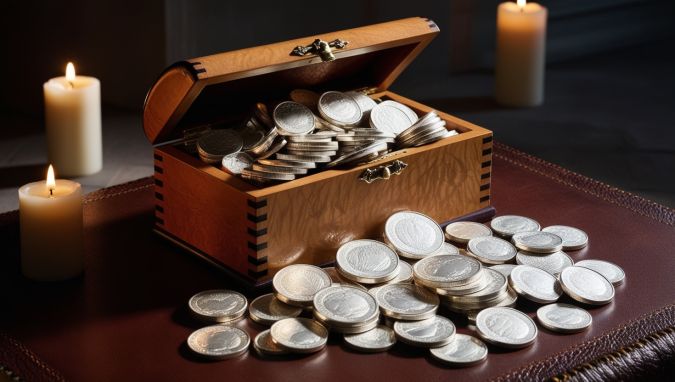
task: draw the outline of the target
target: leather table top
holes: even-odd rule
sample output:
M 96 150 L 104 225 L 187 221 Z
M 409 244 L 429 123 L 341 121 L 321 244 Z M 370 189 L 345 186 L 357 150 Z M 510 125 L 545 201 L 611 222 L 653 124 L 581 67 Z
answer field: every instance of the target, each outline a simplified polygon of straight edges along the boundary
M 251 352 L 241 358 L 218 362 L 203 362 L 191 356 L 184 343 L 189 334 L 201 325 L 189 319 L 185 306 L 189 297 L 200 290 L 231 287 L 226 277 L 203 262 L 178 249 L 151 232 L 153 221 L 153 196 L 151 179 L 145 179 L 89 194 L 85 208 L 86 242 L 86 274 L 74 281 L 52 284 L 34 283 L 20 277 L 17 212 L 0 215 L 0 239 L 4 246 L 0 256 L 0 366 L 27 380 L 119 381 L 144 380 L 223 380 L 234 378 L 250 381 L 301 380 L 464 380 L 517 377 L 538 379 L 558 375 L 575 376 L 589 366 L 597 366 L 649 345 L 649 340 L 674 334 L 675 320 L 675 211 L 568 171 L 495 142 L 493 163 L 492 200 L 498 214 L 518 214 L 533 217 L 543 225 L 564 224 L 579 227 L 590 235 L 589 247 L 569 254 L 575 260 L 593 258 L 613 261 L 627 272 L 626 282 L 617 288 L 614 303 L 591 310 L 594 324 L 587 332 L 561 336 L 541 328 L 535 345 L 519 351 L 504 351 L 491 347 L 487 362 L 472 368 L 452 369 L 434 362 L 426 352 L 399 344 L 389 352 L 369 355 L 357 354 L 343 347 L 339 336 L 332 337 L 326 350 L 309 356 L 263 360 Z M 265 328 L 243 319 L 238 325 L 253 335 Z M 461 333 L 470 333 L 463 319 L 450 315 Z M 533 315 L 537 306 L 519 302 L 519 308 Z M 672 359 L 658 361 L 672 364 Z

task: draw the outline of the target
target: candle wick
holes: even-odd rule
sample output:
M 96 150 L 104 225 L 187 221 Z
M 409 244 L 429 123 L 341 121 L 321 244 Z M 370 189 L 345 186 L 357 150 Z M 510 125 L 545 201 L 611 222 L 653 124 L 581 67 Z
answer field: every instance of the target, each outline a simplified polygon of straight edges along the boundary
M 74 85 L 73 81 L 68 81 L 69 86 L 71 86 L 68 88 L 73 89 L 74 87 Z
M 53 197 L 53 188 L 50 187 L 49 189 L 50 197 Z

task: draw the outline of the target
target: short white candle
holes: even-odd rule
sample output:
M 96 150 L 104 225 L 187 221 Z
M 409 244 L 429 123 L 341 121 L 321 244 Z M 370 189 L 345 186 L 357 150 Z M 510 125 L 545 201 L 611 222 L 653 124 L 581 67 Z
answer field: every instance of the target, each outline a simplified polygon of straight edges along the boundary
M 81 274 L 83 270 L 83 203 L 82 190 L 80 184 L 69 180 L 55 180 L 51 164 L 46 181 L 42 181 L 27 184 L 19 188 L 21 253 L 21 265 L 24 276 L 37 281 L 56 281 L 68 279 Z
M 102 167 L 101 110 L 100 101 L 100 81 L 93 77 L 75 75 L 75 70 L 72 63 L 68 63 L 65 77 L 52 78 L 43 85 L 45 104 L 45 113 L 48 153 L 49 162 L 56 167 L 61 175 L 70 176 L 79 176 L 90 175 L 100 171 Z
M 513 2 L 506 2 L 499 5 L 497 19 L 497 42 L 495 74 L 495 80 L 496 100 L 501 104 L 511 106 L 536 106 L 543 103 L 544 97 L 545 49 L 547 14 L 547 9 L 536 3 L 528 3 L 524 0 L 518 0 L 517 4 Z

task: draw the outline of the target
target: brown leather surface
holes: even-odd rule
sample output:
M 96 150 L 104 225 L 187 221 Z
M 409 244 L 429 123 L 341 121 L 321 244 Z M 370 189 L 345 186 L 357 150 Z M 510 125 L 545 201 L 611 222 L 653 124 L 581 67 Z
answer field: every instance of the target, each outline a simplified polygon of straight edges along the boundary
M 388 353 L 369 355 L 355 354 L 341 346 L 339 337 L 332 338 L 326 351 L 305 357 L 262 360 L 251 353 L 241 358 L 220 362 L 202 362 L 189 355 L 184 343 L 189 333 L 200 325 L 188 319 L 184 304 L 192 294 L 203 289 L 230 286 L 222 275 L 151 234 L 153 215 L 153 197 L 150 179 L 93 194 L 85 209 L 87 246 L 86 273 L 82 278 L 61 284 L 36 284 L 19 277 L 16 213 L 0 215 L 1 238 L 4 250 L 0 256 L 0 297 L 3 301 L 0 328 L 12 337 L 1 336 L 0 364 L 28 379 L 58 380 L 52 373 L 62 374 L 67 380 L 220 380 L 233 378 L 251 381 L 290 380 L 414 380 L 539 379 L 560 375 L 587 363 L 601 367 L 597 360 L 614 352 L 630 354 L 640 341 L 650 349 L 672 348 L 667 344 L 655 343 L 675 325 L 675 288 L 671 279 L 675 271 L 675 228 L 675 211 L 580 176 L 495 143 L 492 186 L 493 203 L 499 214 L 523 214 L 537 219 L 542 225 L 569 224 L 583 229 L 590 235 L 589 247 L 569 254 L 576 260 L 595 258 L 611 260 L 626 269 L 627 281 L 617 289 L 614 303 L 591 310 L 594 324 L 587 332 L 562 336 L 542 329 L 534 346 L 520 351 L 502 351 L 492 347 L 486 364 L 457 371 L 435 363 L 425 352 L 398 345 Z M 656 364 L 657 370 L 673 362 L 670 349 L 663 358 L 646 356 L 638 351 L 634 357 L 615 358 L 638 366 L 616 370 L 640 373 L 639 365 Z M 243 321 L 238 324 L 253 335 L 263 328 Z M 469 333 L 463 320 L 451 315 L 462 333 Z M 520 308 L 532 314 L 537 306 L 521 304 Z M 595 377 L 610 378 L 614 375 L 602 372 Z M 578 371 L 571 376 L 584 377 Z

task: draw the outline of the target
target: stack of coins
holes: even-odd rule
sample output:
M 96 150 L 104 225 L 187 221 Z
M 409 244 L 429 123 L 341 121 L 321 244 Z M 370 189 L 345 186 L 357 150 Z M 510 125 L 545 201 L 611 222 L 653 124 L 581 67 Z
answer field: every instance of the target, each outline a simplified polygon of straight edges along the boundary
M 445 138 L 457 135 L 456 130 L 448 131 L 446 128 L 446 122 L 439 117 L 433 110 L 425 115 L 408 128 L 396 136 L 396 140 L 397 146 L 401 148 L 410 147 L 414 147 L 432 143 Z
M 533 263 L 540 266 L 512 264 L 525 251 L 538 259 L 561 255 L 561 248 L 579 248 L 587 244 L 589 236 L 574 227 L 559 226 L 541 232 L 535 220 L 513 215 L 493 219 L 491 231 L 487 226 L 468 222 L 455 223 L 444 233 L 458 244 L 466 245 L 466 251 L 446 243 L 440 226 L 428 216 L 412 211 L 402 211 L 391 215 L 385 223 L 384 242 L 362 239 L 345 242 L 337 251 L 335 268 L 322 268 L 305 264 L 290 265 L 278 271 L 272 281 L 275 293 L 258 297 L 249 304 L 242 294 L 226 290 L 204 291 L 193 296 L 188 304 L 193 316 L 202 322 L 219 324 L 202 328 L 190 334 L 187 344 L 199 356 L 210 359 L 226 359 L 244 354 L 249 344 L 263 357 L 276 356 L 291 353 L 314 353 L 326 347 L 329 332 L 342 335 L 346 346 L 363 353 L 386 351 L 398 342 L 429 349 L 432 358 L 452 366 L 470 366 L 487 359 L 487 348 L 483 341 L 507 349 L 518 349 L 532 345 L 538 334 L 537 324 L 528 315 L 513 308 L 519 296 L 541 306 L 535 314 L 542 328 L 560 333 L 575 333 L 586 329 L 592 324 L 592 315 L 583 308 L 557 302 L 564 292 L 574 301 L 587 305 L 604 305 L 614 300 L 616 286 L 623 282 L 625 274 L 618 265 L 602 260 L 585 260 L 553 272 L 555 267 L 545 262 Z M 439 306 L 466 316 L 478 338 L 457 333 L 454 322 L 439 313 Z M 247 307 L 251 321 L 271 328 L 260 332 L 252 342 L 247 333 L 233 326 L 242 318 Z
M 430 112 L 420 119 L 415 111 L 396 101 L 388 100 L 378 103 L 366 94 L 355 91 L 344 92 L 330 91 L 319 94 L 309 90 L 295 89 L 289 95 L 291 100 L 278 103 L 271 114 L 265 104 L 260 102 L 254 106 L 250 117 L 239 128 L 199 129 L 185 138 L 196 143 L 196 150 L 203 161 L 212 164 L 220 163 L 224 170 L 260 185 L 272 182 L 289 181 L 325 168 L 356 165 L 373 161 L 388 153 L 395 147 L 399 149 L 427 144 L 458 134 L 455 130 L 447 130 L 444 121 L 434 112 Z

